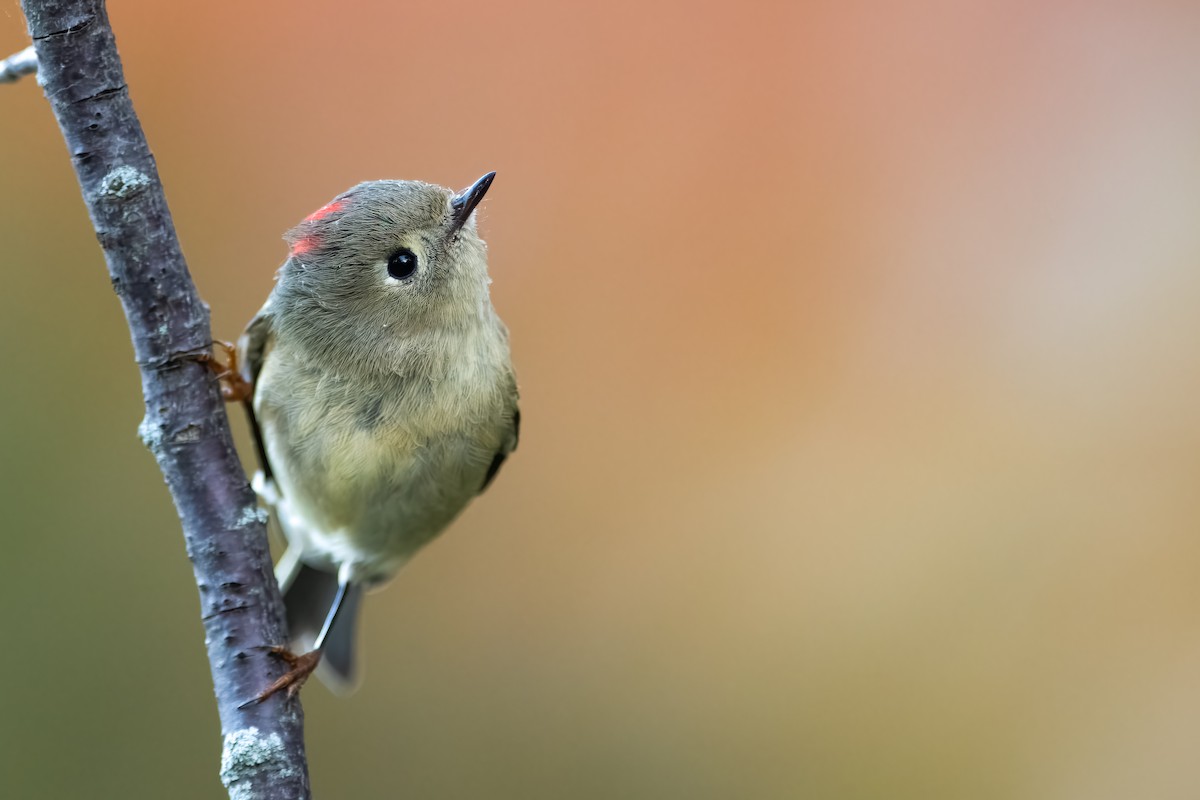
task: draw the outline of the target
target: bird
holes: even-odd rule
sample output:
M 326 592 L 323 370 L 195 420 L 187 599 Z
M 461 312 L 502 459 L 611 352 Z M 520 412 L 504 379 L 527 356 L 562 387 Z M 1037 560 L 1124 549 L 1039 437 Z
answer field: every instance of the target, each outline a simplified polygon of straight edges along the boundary
M 270 647 L 291 669 L 249 702 L 259 702 L 283 689 L 292 697 L 313 671 L 336 692 L 357 687 L 355 628 L 365 590 L 385 585 L 418 550 L 439 535 L 471 500 L 489 486 L 519 441 L 520 411 L 507 329 L 491 304 L 486 245 L 478 231 L 475 211 L 495 179 L 492 171 L 461 192 L 413 180 L 378 180 L 358 184 L 327 203 L 285 234 L 289 250 L 270 295 L 238 341 L 235 366 L 260 465 L 253 484 L 288 543 L 275 568 L 287 612 L 289 643 Z

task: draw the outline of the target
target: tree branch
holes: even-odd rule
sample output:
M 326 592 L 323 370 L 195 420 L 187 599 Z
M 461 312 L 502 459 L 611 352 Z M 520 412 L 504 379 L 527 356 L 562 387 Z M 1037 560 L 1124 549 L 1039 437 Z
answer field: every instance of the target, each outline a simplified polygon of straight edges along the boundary
M 27 75 L 35 73 L 37 69 L 37 59 L 35 50 L 32 45 L 7 58 L 0 62 L 0 83 L 12 83 Z
M 284 607 L 272 570 L 265 532 L 265 521 L 237 457 L 217 383 L 202 359 L 211 349 L 209 313 L 193 285 L 177 240 L 153 158 L 131 103 L 103 0 L 22 0 L 37 59 L 4 62 L 11 73 L 37 70 L 64 137 L 98 238 L 105 254 L 111 281 L 124 307 L 142 379 L 146 413 L 138 432 L 159 463 L 178 510 L 199 593 L 207 648 L 224 739 L 221 775 L 232 799 L 310 797 L 303 739 L 303 715 L 298 700 L 279 695 L 239 708 L 282 674 L 284 668 L 263 646 L 286 642 Z

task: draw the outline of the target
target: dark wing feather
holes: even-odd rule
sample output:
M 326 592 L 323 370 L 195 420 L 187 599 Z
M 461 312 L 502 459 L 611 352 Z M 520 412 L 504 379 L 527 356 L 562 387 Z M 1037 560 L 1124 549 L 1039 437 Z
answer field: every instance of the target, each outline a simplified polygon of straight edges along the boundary
M 520 425 L 521 417 L 519 408 L 514 408 L 511 433 L 510 437 L 504 448 L 495 454 L 479 490 L 479 494 L 486 490 L 497 474 L 509 454 L 515 450 L 519 441 Z
M 254 387 L 262 368 L 263 363 L 273 344 L 273 327 L 271 314 L 263 309 L 252 319 L 238 343 L 239 361 L 242 371 L 242 377 Z M 255 444 L 256 453 L 264 478 L 269 481 L 273 477 L 261 430 L 256 417 L 253 404 L 254 391 L 252 387 L 251 393 L 243 402 Z
M 498 472 L 507 457 L 507 453 L 501 451 L 495 454 L 486 474 L 479 491 L 481 493 L 486 490 Z

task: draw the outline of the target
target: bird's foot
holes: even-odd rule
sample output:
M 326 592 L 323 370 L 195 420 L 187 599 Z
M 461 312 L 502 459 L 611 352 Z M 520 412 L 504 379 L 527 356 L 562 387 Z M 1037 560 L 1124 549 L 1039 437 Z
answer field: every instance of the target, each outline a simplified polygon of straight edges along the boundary
M 221 390 L 222 398 L 227 402 L 242 402 L 251 396 L 253 392 L 253 384 L 241 376 L 236 347 L 233 343 L 221 341 L 213 341 L 213 349 L 222 351 L 224 355 L 224 361 L 219 361 L 214 354 L 205 353 L 198 358 L 201 362 L 206 363 L 221 383 Z
M 299 655 L 294 654 L 284 646 L 274 646 L 267 649 L 274 655 L 286 662 L 290 668 L 288 672 L 273 682 L 261 694 L 239 707 L 243 708 L 262 702 L 280 691 L 285 691 L 289 699 L 296 695 L 320 662 L 321 650 L 315 650 Z

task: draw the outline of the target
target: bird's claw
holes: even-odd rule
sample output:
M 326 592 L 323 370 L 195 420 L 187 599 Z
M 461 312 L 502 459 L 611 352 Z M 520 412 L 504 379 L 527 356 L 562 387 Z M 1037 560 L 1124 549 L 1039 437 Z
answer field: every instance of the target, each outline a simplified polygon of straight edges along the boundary
M 224 361 L 219 361 L 213 353 L 203 353 L 196 359 L 208 365 L 220 382 L 222 398 L 227 402 L 242 402 L 253 394 L 253 383 L 245 379 L 240 372 L 236 346 L 230 342 L 215 340 L 213 344 L 214 349 L 222 351 L 224 355 Z
M 281 646 L 272 646 L 267 648 L 271 654 L 281 659 L 290 667 L 289 671 L 273 682 L 259 695 L 238 707 L 242 709 L 262 702 L 280 691 L 285 691 L 288 699 L 295 697 L 320 662 L 321 652 L 317 650 L 298 655 Z

